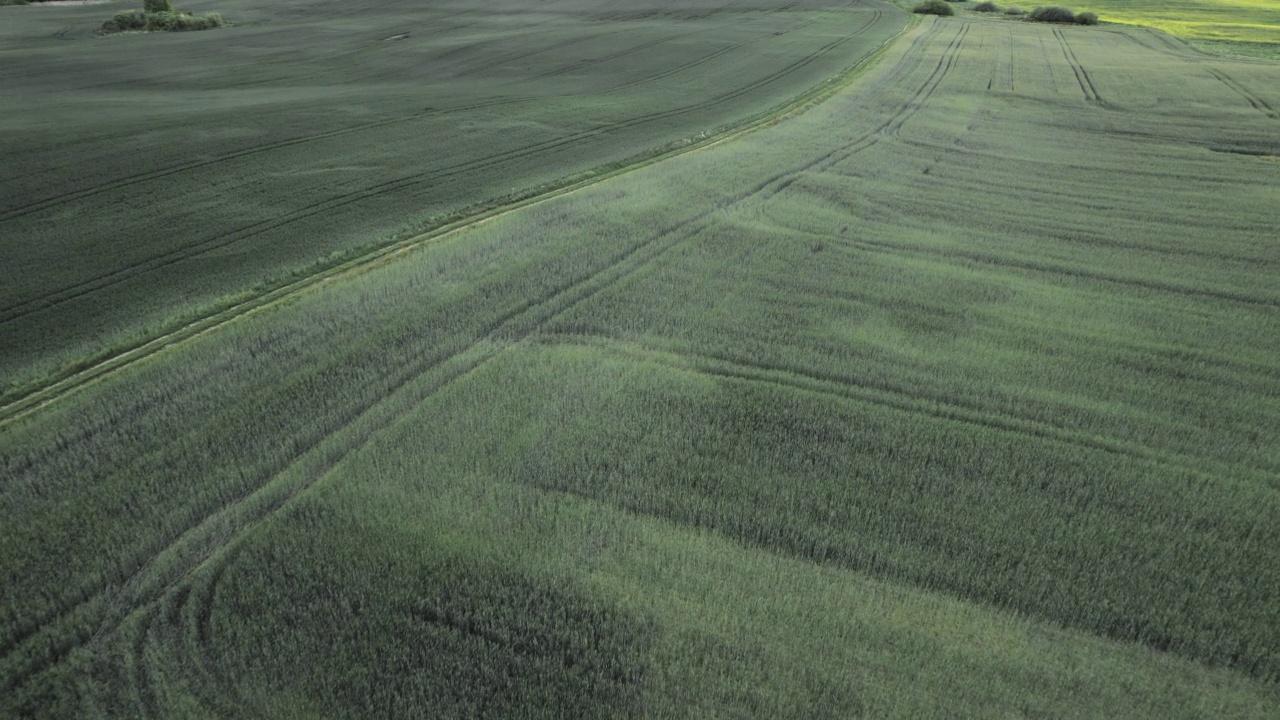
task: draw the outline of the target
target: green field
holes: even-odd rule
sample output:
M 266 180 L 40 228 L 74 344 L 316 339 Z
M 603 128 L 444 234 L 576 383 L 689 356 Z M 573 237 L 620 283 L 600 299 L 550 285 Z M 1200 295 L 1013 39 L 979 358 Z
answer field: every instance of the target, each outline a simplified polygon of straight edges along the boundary
M 1078 7 L 1093 10 L 1109 22 L 1156 27 L 1173 35 L 1189 39 L 1280 45 L 1280 3 L 1268 0 L 1089 0 Z
M 460 0 L 298 0 L 266 3 L 220 0 L 191 10 L 219 12 L 236 26 L 211 32 L 137 34 L 97 39 L 94 32 L 121 5 L 0 9 L 0 152 L 0 266 L 9 270 L 0 297 L 0 400 L 64 368 L 158 334 L 248 293 L 434 225 L 463 208 L 481 206 L 702 135 L 762 114 L 854 64 L 903 27 L 906 15 L 870 0 L 583 0 L 467 2 Z
M 1274 718 L 1280 715 L 1280 438 L 1280 64 L 1207 57 L 1143 28 L 1054 26 L 962 15 L 924 19 L 822 102 L 760 129 L 418 243 L 317 283 L 23 412 L 0 410 L 0 717 L 522 718 Z M 560 173 L 618 156 L 597 147 Z

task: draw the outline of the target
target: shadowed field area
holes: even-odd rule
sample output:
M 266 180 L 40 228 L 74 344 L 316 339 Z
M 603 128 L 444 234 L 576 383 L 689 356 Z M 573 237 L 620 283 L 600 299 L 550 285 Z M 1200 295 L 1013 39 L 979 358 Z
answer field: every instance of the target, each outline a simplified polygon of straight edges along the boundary
M 463 208 L 474 208 L 701 136 L 765 112 L 854 64 L 902 28 L 905 14 L 871 0 L 571 0 L 504 2 L 301 0 L 266 3 L 226 0 L 191 9 L 220 11 L 235 26 L 208 32 L 93 36 L 116 6 L 0 9 L 0 149 L 0 264 L 8 273 L 0 292 L 0 374 L 11 391 L 103 350 L 153 335 L 209 308 L 441 222 Z
M 742 138 L 647 167 L 511 214 L 342 278 L 159 354 L 1 428 L 0 712 L 39 717 L 926 717 L 1274 718 L 1280 710 L 1280 398 L 1279 113 L 1280 66 L 1201 57 L 1132 29 L 931 18 L 914 27 L 870 70 L 823 104 Z

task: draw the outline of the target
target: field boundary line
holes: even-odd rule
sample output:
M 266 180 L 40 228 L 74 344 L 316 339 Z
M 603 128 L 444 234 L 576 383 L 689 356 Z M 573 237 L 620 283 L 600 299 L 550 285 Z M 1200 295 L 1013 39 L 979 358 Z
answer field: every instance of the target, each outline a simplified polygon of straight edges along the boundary
M 167 331 L 139 340 L 85 366 L 77 367 L 33 383 L 0 404 L 0 429 L 106 376 L 160 353 L 165 349 L 209 333 L 229 323 L 284 302 L 321 283 L 366 270 L 417 248 L 436 244 L 524 208 L 539 204 L 681 155 L 710 148 L 741 137 L 807 111 L 852 83 L 878 62 L 893 43 L 919 24 L 919 19 L 910 16 L 902 28 L 850 66 L 769 111 L 738 123 L 654 149 L 650 154 L 618 166 L 585 171 L 562 179 L 558 185 L 454 220 L 427 231 L 368 250 L 358 256 L 256 292 L 193 318 Z

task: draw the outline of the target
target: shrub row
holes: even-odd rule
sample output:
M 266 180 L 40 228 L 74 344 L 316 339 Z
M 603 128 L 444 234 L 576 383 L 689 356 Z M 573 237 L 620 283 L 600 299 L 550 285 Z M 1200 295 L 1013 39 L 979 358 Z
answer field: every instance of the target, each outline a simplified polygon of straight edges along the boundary
M 1063 23 L 1071 23 L 1085 25 L 1098 25 L 1098 15 L 1092 12 L 1082 12 L 1077 14 L 1068 8 L 1057 6 L 1042 6 L 1034 9 L 1028 16 L 1030 20 L 1040 22 Z
M 1034 9 L 1028 17 L 1032 21 L 1089 25 L 1097 25 L 1099 21 L 1097 13 L 1089 12 L 1074 13 L 1071 9 L 1059 6 L 1041 6 Z M 917 13 L 949 16 L 953 14 L 952 9 L 941 0 L 926 0 L 913 8 L 913 12 Z M 975 12 L 986 13 L 996 13 L 1003 12 L 1007 15 L 1014 16 L 1024 15 L 1025 11 L 1015 5 L 1003 10 L 991 0 L 985 0 L 972 7 Z M 965 0 L 946 0 L 950 2 L 962 2 Z
M 941 16 L 950 16 L 954 14 L 953 10 L 947 3 L 942 0 L 927 0 L 915 6 L 912 10 L 913 13 L 924 14 L 931 14 Z
M 153 12 L 120 11 L 102 25 L 102 31 L 108 33 L 131 31 L 189 31 L 204 30 L 224 26 L 224 21 L 219 13 L 212 13 L 201 15 L 169 11 Z

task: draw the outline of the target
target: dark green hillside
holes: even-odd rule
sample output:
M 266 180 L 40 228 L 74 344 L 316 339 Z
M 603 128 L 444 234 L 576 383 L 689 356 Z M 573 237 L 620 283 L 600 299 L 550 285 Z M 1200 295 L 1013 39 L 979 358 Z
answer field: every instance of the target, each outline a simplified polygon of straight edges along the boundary
M 94 35 L 118 7 L 5 8 L 0 25 L 0 241 L 0 378 L 17 387 L 76 361 L 172 326 L 202 308 L 437 222 L 440 217 L 693 138 L 762 113 L 854 64 L 903 27 L 905 15 L 874 0 L 580 0 L 473 2 L 454 0 L 294 0 L 283 2 L 216 1 L 189 9 L 218 12 L 235 25 L 212 32 Z

